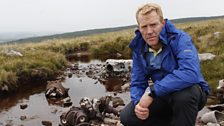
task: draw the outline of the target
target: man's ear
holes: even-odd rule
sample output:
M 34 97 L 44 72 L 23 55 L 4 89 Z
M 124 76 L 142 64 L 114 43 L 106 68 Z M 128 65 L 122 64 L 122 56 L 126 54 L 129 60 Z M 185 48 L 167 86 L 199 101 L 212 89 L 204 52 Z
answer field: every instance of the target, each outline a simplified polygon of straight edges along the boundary
M 165 20 L 163 19 L 161 23 L 163 24 L 164 27 L 165 25 Z

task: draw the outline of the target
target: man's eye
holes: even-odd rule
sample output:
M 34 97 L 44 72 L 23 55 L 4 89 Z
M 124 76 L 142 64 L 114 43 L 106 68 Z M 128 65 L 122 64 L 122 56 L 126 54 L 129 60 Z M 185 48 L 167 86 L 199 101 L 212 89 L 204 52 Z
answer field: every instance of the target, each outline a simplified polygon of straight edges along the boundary
M 158 24 L 151 24 L 151 27 L 154 27 Z
M 148 26 L 141 26 L 141 29 L 144 29 Z

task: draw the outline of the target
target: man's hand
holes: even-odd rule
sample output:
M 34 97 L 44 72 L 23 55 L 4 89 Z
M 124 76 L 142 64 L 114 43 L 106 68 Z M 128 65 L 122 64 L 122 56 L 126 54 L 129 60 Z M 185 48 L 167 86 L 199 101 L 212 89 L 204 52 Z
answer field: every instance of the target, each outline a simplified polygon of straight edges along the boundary
M 149 114 L 149 109 L 147 108 L 142 107 L 140 104 L 137 104 L 135 107 L 135 113 L 138 118 L 142 120 L 144 120 L 148 118 Z
M 139 102 L 135 107 L 135 113 L 138 118 L 144 120 L 148 118 L 149 114 L 149 108 L 148 108 L 151 104 L 153 100 L 153 98 L 149 96 L 145 93 L 141 98 Z

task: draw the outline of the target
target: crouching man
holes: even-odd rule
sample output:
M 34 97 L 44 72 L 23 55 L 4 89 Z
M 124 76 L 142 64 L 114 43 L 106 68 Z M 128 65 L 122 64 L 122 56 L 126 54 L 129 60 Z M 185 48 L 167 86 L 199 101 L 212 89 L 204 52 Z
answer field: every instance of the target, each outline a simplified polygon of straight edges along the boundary
M 186 33 L 180 30 L 176 29 L 174 25 L 167 19 L 163 19 L 162 11 L 159 5 L 150 2 L 137 10 L 136 17 L 138 24 L 138 29 L 135 33 L 135 37 L 129 46 L 131 48 L 132 52 L 133 63 L 130 92 L 132 101 L 121 111 L 120 117 L 121 121 L 124 126 L 194 126 L 198 111 L 205 105 L 209 91 L 208 85 L 203 78 L 200 69 L 200 64 L 195 46 L 193 44 L 191 37 Z M 149 80 L 153 81 L 154 85 L 148 85 Z

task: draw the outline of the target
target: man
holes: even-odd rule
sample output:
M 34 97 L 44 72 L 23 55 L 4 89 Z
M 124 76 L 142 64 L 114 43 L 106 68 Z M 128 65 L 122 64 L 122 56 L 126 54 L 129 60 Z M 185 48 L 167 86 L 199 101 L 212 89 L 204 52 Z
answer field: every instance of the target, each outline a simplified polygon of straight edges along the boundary
M 197 51 L 190 36 L 182 31 L 175 28 L 175 26 L 168 20 L 163 18 L 162 10 L 159 5 L 150 2 L 137 10 L 136 17 L 138 24 L 138 30 L 135 31 L 136 35 L 130 45 L 132 52 L 133 62 L 131 84 L 131 88 L 130 92 L 132 101 L 121 111 L 121 121 L 123 125 L 128 126 L 194 126 L 198 111 L 205 105 L 209 91 L 209 87 L 203 78 L 200 69 L 200 63 L 198 58 Z M 153 85 L 148 85 L 148 80 L 152 80 Z

